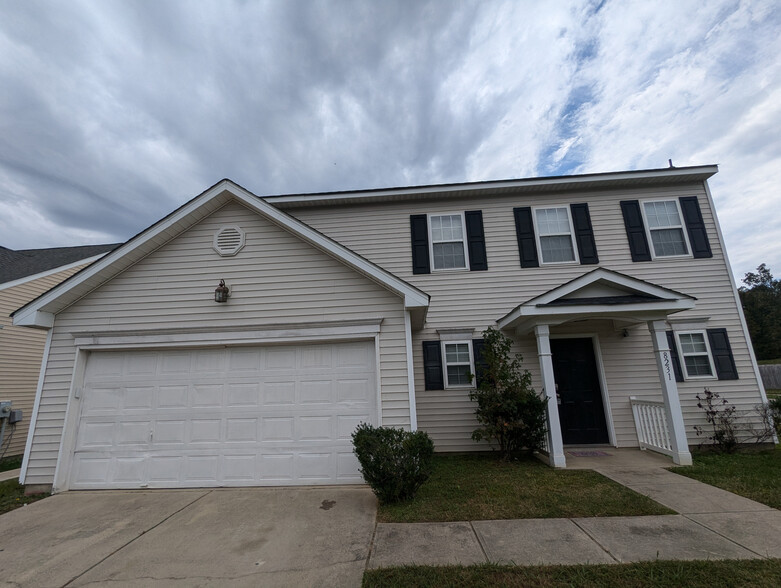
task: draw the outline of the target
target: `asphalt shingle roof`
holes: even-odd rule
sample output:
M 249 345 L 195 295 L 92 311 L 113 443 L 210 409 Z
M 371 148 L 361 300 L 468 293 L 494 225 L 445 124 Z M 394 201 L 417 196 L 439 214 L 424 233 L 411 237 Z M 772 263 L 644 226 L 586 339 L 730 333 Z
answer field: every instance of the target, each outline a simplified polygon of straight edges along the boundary
M 39 249 L 13 250 L 0 246 L 0 284 L 43 272 L 111 251 L 121 244 L 103 244 L 82 246 Z

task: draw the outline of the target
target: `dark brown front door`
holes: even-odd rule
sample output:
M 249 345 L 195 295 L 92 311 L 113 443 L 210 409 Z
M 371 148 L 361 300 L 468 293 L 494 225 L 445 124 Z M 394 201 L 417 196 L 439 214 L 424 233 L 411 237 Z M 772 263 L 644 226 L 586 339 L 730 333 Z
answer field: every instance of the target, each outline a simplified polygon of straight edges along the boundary
M 592 339 L 588 338 L 568 338 L 564 339 L 550 339 L 554 372 L 560 402 L 558 406 L 563 440 L 563 444 L 595 444 L 608 443 L 608 434 Z

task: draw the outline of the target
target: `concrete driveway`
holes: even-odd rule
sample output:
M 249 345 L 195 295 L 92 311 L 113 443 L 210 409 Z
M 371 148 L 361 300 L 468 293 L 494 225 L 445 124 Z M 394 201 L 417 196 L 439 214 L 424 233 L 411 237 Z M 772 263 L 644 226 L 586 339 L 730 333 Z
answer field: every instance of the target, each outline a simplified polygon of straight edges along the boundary
M 376 517 L 376 499 L 367 487 L 335 487 L 71 492 L 57 495 L 0 516 L 0 586 L 73 587 L 109 583 L 114 586 L 359 586 L 369 553 Z

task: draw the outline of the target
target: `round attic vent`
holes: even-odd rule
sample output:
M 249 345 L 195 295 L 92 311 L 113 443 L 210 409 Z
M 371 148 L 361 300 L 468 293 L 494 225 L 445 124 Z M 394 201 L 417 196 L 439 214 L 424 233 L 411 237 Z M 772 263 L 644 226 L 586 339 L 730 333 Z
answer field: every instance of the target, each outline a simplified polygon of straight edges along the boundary
M 222 256 L 231 256 L 235 255 L 241 250 L 245 243 L 245 232 L 235 225 L 229 225 L 221 228 L 215 233 L 213 244 L 215 251 Z

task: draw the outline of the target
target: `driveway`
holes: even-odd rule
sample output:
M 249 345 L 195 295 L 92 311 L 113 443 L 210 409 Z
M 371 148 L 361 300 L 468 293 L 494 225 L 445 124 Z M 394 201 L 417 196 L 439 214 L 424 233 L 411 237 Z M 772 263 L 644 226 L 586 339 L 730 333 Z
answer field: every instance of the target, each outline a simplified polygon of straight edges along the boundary
M 0 586 L 71 587 L 109 583 L 113 586 L 359 586 L 369 553 L 376 517 L 376 501 L 368 487 L 342 487 L 121 491 L 85 491 L 60 494 L 0 516 Z

